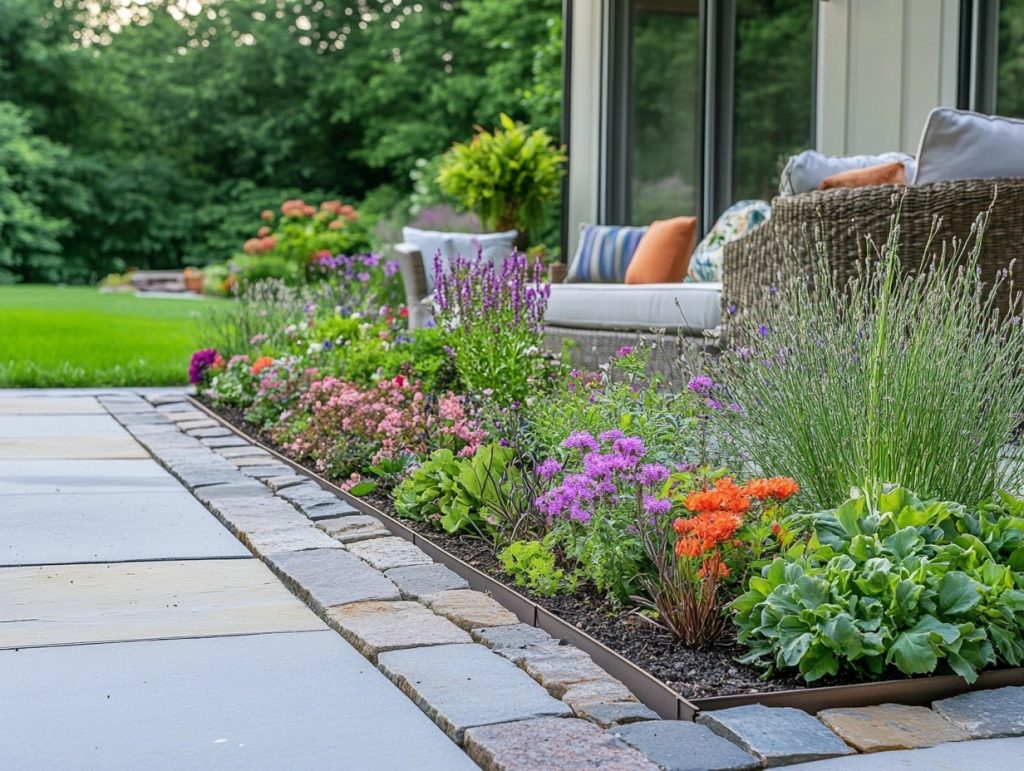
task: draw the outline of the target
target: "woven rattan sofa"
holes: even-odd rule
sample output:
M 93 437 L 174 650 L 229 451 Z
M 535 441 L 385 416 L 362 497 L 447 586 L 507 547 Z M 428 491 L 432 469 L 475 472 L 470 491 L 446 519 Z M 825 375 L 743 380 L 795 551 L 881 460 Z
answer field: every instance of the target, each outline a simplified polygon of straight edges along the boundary
M 858 261 L 865 256 L 865 239 L 869 237 L 880 246 L 886 241 L 894 215 L 900 214 L 900 258 L 906 268 L 917 269 L 927 251 L 936 254 L 944 241 L 968 239 L 980 213 L 989 211 L 979 262 L 982 280 L 991 285 L 999 271 L 1011 270 L 1015 282 L 1004 282 L 1000 289 L 999 307 L 1007 307 L 1012 283 L 1020 288 L 1022 265 L 1014 262 L 1024 253 L 1024 178 L 944 181 L 920 186 L 881 186 L 839 189 L 779 197 L 772 202 L 772 218 L 752 232 L 724 247 L 723 318 L 741 318 L 763 300 L 769 288 L 793 277 L 808 276 L 817 254 L 826 258 L 841 285 L 852 275 Z

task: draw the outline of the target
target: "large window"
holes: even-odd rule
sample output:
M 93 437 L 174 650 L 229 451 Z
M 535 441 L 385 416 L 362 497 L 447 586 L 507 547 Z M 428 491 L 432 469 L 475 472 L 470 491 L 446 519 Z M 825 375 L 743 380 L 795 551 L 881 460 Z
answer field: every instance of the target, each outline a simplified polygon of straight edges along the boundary
M 612 0 L 610 77 L 611 83 L 606 221 L 645 225 L 654 219 L 683 215 L 699 215 L 705 231 L 720 211 L 739 198 L 770 198 L 777 189 L 779 172 L 786 156 L 813 145 L 813 100 L 816 0 Z
M 1001 115 L 1017 117 L 1024 117 L 1024 0 L 1000 0 L 998 24 L 998 50 L 995 112 Z

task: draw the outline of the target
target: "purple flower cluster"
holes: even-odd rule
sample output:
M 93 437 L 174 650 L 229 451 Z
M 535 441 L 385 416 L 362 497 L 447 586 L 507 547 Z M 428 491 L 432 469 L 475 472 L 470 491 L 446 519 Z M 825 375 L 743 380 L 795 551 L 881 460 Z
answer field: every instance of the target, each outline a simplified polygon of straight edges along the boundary
M 600 435 L 601 443 L 587 432 L 573 432 L 563 443 L 564 448 L 581 450 L 582 456 L 582 473 L 567 473 L 559 484 L 540 497 L 537 503 L 539 509 L 550 520 L 561 518 L 585 524 L 590 521 L 596 505 L 603 503 L 613 504 L 633 499 L 639 489 L 651 489 L 669 477 L 669 470 L 658 463 L 642 463 L 647 452 L 642 439 L 622 435 L 621 431 L 609 431 Z M 651 515 L 667 513 L 671 507 L 670 502 L 647 494 L 643 499 L 644 509 Z M 562 464 L 554 459 L 548 459 L 538 466 L 538 474 L 548 480 L 562 470 Z
M 446 267 L 439 252 L 434 256 L 435 302 L 440 317 L 457 325 L 468 332 L 475 323 L 482 322 L 490 326 L 507 325 L 511 328 L 523 328 L 537 336 L 542 332 L 544 315 L 550 295 L 550 286 L 543 281 L 541 262 L 535 261 L 531 264 L 526 255 L 515 251 L 498 265 L 483 257 L 482 249 L 478 249 L 476 257 L 471 259 L 456 255 Z
M 202 382 L 205 372 L 219 359 L 219 354 L 216 349 L 210 348 L 195 351 L 192 356 L 189 364 L 188 377 L 191 384 L 196 385 Z

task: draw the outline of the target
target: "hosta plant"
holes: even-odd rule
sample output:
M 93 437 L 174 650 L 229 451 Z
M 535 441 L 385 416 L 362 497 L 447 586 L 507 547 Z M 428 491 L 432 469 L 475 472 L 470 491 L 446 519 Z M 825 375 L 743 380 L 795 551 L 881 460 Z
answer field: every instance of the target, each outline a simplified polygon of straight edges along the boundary
M 774 560 L 760 575 L 749 578 L 748 591 L 733 602 L 740 640 L 751 649 L 743 661 L 782 669 L 796 668 L 808 682 L 845 671 L 876 679 L 892 667 L 907 675 L 927 674 L 945 665 L 971 683 L 980 669 L 1001 662 L 1019 666 L 1024 660 L 1024 550 L 1024 519 L 1020 515 L 1021 505 L 1010 498 L 973 512 L 956 503 L 920 500 L 903 487 L 883 486 L 874 494 L 859 492 L 835 510 L 813 516 L 814 537 L 800 558 Z

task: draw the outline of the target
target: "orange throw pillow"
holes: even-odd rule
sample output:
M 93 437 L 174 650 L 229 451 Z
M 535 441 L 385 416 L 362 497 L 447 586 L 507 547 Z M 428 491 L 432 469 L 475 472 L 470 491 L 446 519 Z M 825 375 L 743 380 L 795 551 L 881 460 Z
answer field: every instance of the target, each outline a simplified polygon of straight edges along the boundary
M 628 265 L 625 277 L 625 284 L 677 283 L 684 280 L 695 244 L 697 232 L 697 219 L 685 216 L 666 220 L 657 220 L 650 225 L 640 241 Z
M 882 185 L 892 185 L 907 186 L 905 168 L 903 162 L 895 162 L 844 171 L 825 178 L 820 184 L 818 190 L 825 190 L 839 188 L 851 188 Z

